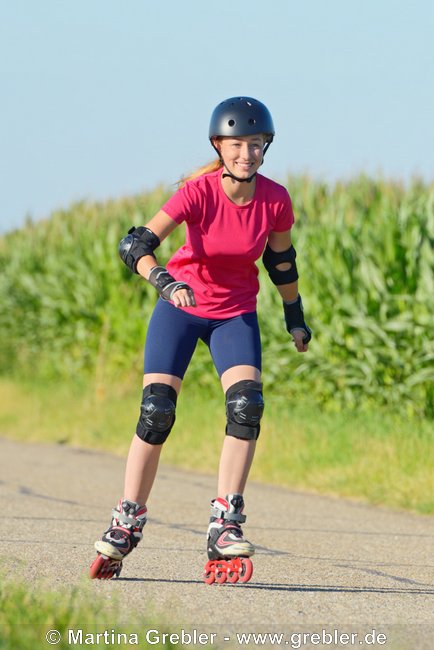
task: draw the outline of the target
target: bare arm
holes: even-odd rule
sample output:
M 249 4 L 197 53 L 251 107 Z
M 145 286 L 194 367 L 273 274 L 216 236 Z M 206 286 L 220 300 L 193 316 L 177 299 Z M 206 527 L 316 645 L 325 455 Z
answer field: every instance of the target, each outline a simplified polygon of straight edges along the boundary
M 279 253 L 287 250 L 292 246 L 290 230 L 282 232 L 270 232 L 268 239 L 268 246 L 274 251 Z M 285 284 L 279 284 L 275 286 L 285 303 L 294 303 L 297 299 L 299 295 L 298 290 L 298 280 Z M 306 335 L 306 331 L 302 329 L 291 329 L 291 334 L 293 338 L 295 346 L 298 352 L 306 352 L 308 349 L 308 343 L 304 343 L 303 339 Z M 291 262 L 284 262 L 276 265 L 276 268 L 281 271 L 288 271 L 291 267 Z
M 144 226 L 148 228 L 160 239 L 160 243 L 179 225 L 162 210 L 159 210 L 153 218 Z M 171 299 L 175 307 L 180 307 L 195 306 L 194 296 L 191 290 L 181 289 L 177 289 Z M 156 260 L 154 256 L 150 255 L 145 255 L 138 260 L 137 267 L 137 272 L 148 281 L 150 272 L 156 265 Z

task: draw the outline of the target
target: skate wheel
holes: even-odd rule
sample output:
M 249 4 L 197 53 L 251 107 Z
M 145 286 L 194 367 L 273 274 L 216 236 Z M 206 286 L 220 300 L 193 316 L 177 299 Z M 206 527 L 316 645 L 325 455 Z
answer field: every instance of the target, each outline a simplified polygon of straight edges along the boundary
M 219 584 L 223 584 L 226 582 L 227 578 L 227 574 L 225 570 L 217 569 L 215 573 L 215 581 Z
M 204 569 L 204 573 L 203 575 L 204 579 L 204 583 L 212 585 L 215 581 L 215 567 L 213 562 L 212 561 L 208 561 L 205 566 Z
M 204 568 L 204 572 L 203 577 L 205 583 L 210 585 L 214 583 L 215 581 L 216 566 L 214 561 L 208 561 L 205 566 Z
M 242 568 L 239 573 L 239 582 L 241 583 L 245 583 L 249 581 L 252 575 L 253 571 L 253 566 L 252 561 L 248 558 L 242 558 L 241 560 Z
M 214 583 L 215 581 L 215 575 L 214 571 L 204 572 L 204 581 L 205 583 L 210 585 Z
M 98 556 L 90 566 L 89 575 L 91 579 L 112 579 L 115 575 L 118 577 L 122 569 L 122 562 L 109 558 L 102 554 L 98 553 Z
M 228 582 L 233 584 L 239 581 L 240 574 L 238 570 L 231 570 L 227 572 L 227 580 Z
M 96 558 L 92 563 L 89 570 L 89 575 L 91 579 L 101 578 L 100 573 L 106 560 L 102 555 L 98 554 Z

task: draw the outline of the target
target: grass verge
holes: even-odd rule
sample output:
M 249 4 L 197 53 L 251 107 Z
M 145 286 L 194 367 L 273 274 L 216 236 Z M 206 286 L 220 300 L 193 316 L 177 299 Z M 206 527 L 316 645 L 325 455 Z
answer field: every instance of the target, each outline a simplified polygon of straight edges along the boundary
M 386 410 L 368 412 L 326 413 L 312 403 L 278 399 L 266 394 L 266 408 L 251 479 L 293 488 L 352 498 L 426 514 L 434 514 L 434 438 L 429 422 L 415 419 L 407 420 Z M 120 455 L 126 455 L 137 421 L 141 392 L 124 382 L 105 388 L 75 384 L 32 385 L 2 379 L 0 383 L 0 433 L 16 440 L 50 442 L 110 451 Z M 198 389 L 186 380 L 178 403 L 177 421 L 163 452 L 163 462 L 216 475 L 225 422 L 224 398 L 217 385 L 215 389 Z
M 122 619 L 114 598 L 108 603 L 107 598 L 97 597 L 84 584 L 54 592 L 45 590 L 42 585 L 30 586 L 21 581 L 6 579 L 1 574 L 0 589 L 0 650 L 30 650 L 53 647 L 63 650 L 75 647 L 98 647 L 102 646 L 119 647 L 133 646 L 145 647 L 146 634 L 151 630 L 158 630 L 159 637 L 169 633 L 154 622 L 138 619 L 136 625 Z M 157 635 L 153 634 L 153 647 L 158 649 L 174 647 L 168 638 L 158 641 Z

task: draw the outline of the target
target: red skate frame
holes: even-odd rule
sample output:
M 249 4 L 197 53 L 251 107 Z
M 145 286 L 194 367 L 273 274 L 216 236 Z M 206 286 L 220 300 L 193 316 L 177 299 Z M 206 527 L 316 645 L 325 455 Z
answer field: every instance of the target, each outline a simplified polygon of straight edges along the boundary
M 250 579 L 253 573 L 253 565 L 251 560 L 247 556 L 227 559 L 209 560 L 205 566 L 204 573 L 204 580 L 206 584 L 211 584 L 215 583 L 222 584 L 227 581 L 231 583 L 247 583 Z

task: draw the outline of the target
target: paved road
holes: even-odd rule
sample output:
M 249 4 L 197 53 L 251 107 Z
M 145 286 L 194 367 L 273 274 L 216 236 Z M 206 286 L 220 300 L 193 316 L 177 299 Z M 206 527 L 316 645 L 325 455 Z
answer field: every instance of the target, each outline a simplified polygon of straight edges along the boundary
M 252 581 L 246 585 L 204 585 L 201 575 L 205 559 L 204 545 L 210 499 L 214 496 L 215 479 L 204 474 L 183 471 L 162 465 L 149 506 L 150 516 L 142 543 L 125 563 L 121 578 L 115 581 L 89 581 L 89 589 L 108 600 L 116 593 L 124 613 L 133 608 L 148 619 L 150 612 L 164 612 L 174 625 L 204 634 L 217 633 L 213 640 L 228 648 L 235 644 L 237 632 L 285 633 L 286 647 L 352 647 L 421 650 L 434 648 L 434 518 L 395 512 L 352 502 L 251 483 L 246 493 L 246 534 L 257 546 Z M 124 460 L 108 454 L 50 445 L 20 444 L 0 438 L 0 491 L 3 514 L 0 532 L 0 551 L 13 572 L 25 574 L 30 582 L 44 580 L 52 589 L 81 582 L 94 556 L 93 543 L 106 526 L 123 482 Z M 302 645 L 296 634 L 323 633 L 322 628 L 334 637 L 323 636 L 324 644 Z M 385 645 L 365 643 L 364 635 L 374 630 L 389 635 Z M 359 634 L 353 645 L 335 634 Z

